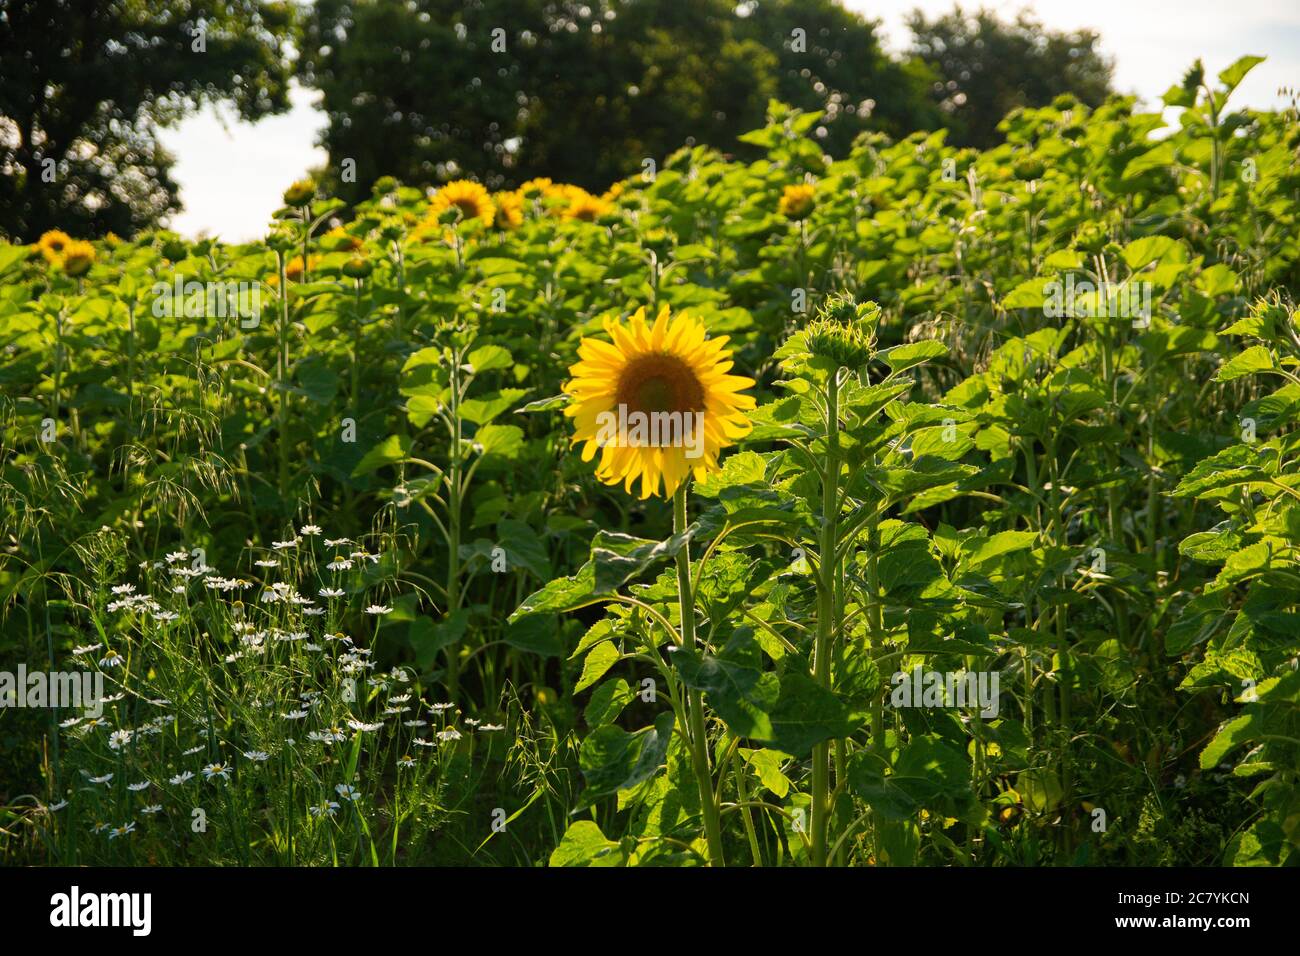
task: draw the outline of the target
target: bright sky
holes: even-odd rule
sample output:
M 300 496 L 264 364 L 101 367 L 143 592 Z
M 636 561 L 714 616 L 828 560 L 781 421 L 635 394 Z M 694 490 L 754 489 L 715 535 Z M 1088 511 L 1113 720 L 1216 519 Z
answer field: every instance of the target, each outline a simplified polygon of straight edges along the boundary
M 984 0 L 983 4 L 1009 20 L 1025 8 L 1054 30 L 1090 28 L 1100 32 L 1102 51 L 1116 60 L 1115 85 L 1122 92 L 1139 94 L 1151 106 L 1199 55 L 1211 76 L 1246 53 L 1266 56 L 1234 94 L 1233 105 L 1266 108 L 1283 103 L 1278 87 L 1300 88 L 1300 5 L 1293 0 L 1090 0 L 1084 4 L 1074 0 Z M 284 189 L 309 168 L 325 163 L 325 153 L 315 145 L 325 118 L 314 106 L 315 93 L 299 88 L 293 92 L 291 112 L 251 125 L 209 109 L 164 132 L 163 143 L 178 159 L 173 174 L 180 186 L 183 208 L 170 225 L 184 235 L 211 234 L 232 242 L 262 237 Z M 908 12 L 918 7 L 928 15 L 950 11 L 954 0 L 846 0 L 846 5 L 882 22 L 887 47 L 896 52 L 907 48 L 911 37 L 903 22 Z

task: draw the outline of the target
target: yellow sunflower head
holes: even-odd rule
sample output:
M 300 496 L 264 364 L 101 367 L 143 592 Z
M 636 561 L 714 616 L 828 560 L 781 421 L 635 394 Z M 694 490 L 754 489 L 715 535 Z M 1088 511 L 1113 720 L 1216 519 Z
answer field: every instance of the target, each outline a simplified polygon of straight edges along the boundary
M 493 198 L 496 208 L 496 223 L 499 228 L 509 230 L 517 227 L 523 222 L 523 201 L 521 195 L 517 192 L 497 192 Z
M 73 241 L 69 235 L 58 229 L 45 232 L 37 242 L 37 246 L 44 258 L 51 264 L 60 264 L 66 246 Z
M 754 385 L 753 379 L 729 374 L 733 364 L 726 337 L 707 339 L 703 323 L 680 312 L 675 318 L 665 304 L 652 325 L 647 324 L 644 309 L 639 309 L 626 324 L 608 317 L 603 324 L 612 342 L 583 337 L 564 392 L 572 398 L 564 413 L 576 421 L 571 443 L 583 443 L 582 458 L 588 462 L 601 453 L 595 476 L 608 485 L 622 482 L 629 494 L 639 477 L 642 499 L 658 494 L 662 482 L 664 497 L 671 497 L 692 471 L 699 480 L 718 469 L 720 451 L 750 432 L 752 426 L 746 412 L 755 408 L 755 399 L 741 391 Z
M 71 240 L 64 246 L 60 263 L 63 269 L 69 276 L 78 277 L 89 271 L 96 258 L 96 251 L 91 243 L 79 240 Z
M 537 177 L 524 182 L 519 188 L 518 192 L 521 197 L 530 198 L 547 194 L 553 188 L 553 182 L 550 178 L 544 177 Z
M 455 208 L 459 210 L 463 220 L 481 219 L 488 227 L 493 223 L 495 208 L 487 190 L 480 184 L 467 180 L 458 180 L 449 183 L 438 191 L 431 202 L 430 211 L 436 217 L 450 209 Z
M 814 193 L 816 188 L 810 184 L 798 184 L 785 186 L 778 205 L 778 212 L 793 220 L 800 220 L 806 218 L 812 211 L 815 205 Z
M 570 220 L 580 220 L 592 223 L 612 210 L 612 204 L 583 190 L 572 195 L 567 205 L 562 212 L 563 218 Z

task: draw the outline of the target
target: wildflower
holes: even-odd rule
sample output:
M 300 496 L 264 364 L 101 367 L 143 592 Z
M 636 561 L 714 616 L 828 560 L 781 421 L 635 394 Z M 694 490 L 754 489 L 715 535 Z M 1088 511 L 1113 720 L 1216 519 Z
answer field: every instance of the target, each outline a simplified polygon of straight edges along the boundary
M 161 812 L 163 808 L 161 804 L 154 804 L 143 807 L 140 812 L 146 815 L 153 815 Z
M 393 608 L 391 606 L 379 605 L 370 605 L 365 609 L 365 613 L 373 615 L 385 615 L 392 612 Z
M 755 384 L 752 379 L 726 374 L 733 367 L 726 337 L 708 340 L 702 323 L 681 313 L 673 319 L 666 304 L 651 327 L 646 324 L 644 309 L 639 309 L 626 325 L 607 317 L 604 326 L 613 343 L 585 337 L 579 345 L 579 362 L 570 367 L 572 378 L 563 388 L 574 400 L 564 411 L 576 421 L 571 443 L 583 443 L 582 459 L 589 462 L 599 450 L 602 456 L 595 475 L 608 485 L 622 482 L 629 493 L 640 477 L 642 499 L 658 493 L 662 477 L 665 496 L 671 496 L 692 470 L 699 480 L 719 468 L 718 457 L 722 449 L 748 433 L 752 427 L 744 411 L 757 407 L 754 398 L 739 391 Z M 677 414 L 681 440 L 668 444 L 644 436 L 645 429 L 611 428 L 611 419 L 626 421 L 632 412 L 644 418 Z M 693 431 L 699 436 L 698 449 L 687 448 L 685 439 Z M 694 421 L 701 423 L 693 429 L 687 424 Z
M 328 547 L 338 547 L 343 545 L 352 543 L 351 539 L 344 537 L 345 538 L 329 539 L 325 539 L 324 544 Z
M 181 786 L 193 779 L 195 775 L 192 771 L 187 770 L 174 776 L 169 781 L 170 785 L 175 786 Z
M 354 563 L 350 560 L 341 558 L 337 558 L 326 565 L 327 569 L 333 571 L 339 571 L 351 569 Z
M 505 729 L 504 725 L 486 723 L 478 727 L 479 732 L 497 732 L 502 731 Z
M 415 767 L 416 763 L 415 759 L 408 755 L 405 755 L 397 761 L 397 766 L 403 768 L 409 769 Z
M 778 212 L 791 220 L 801 220 L 807 217 L 815 208 L 814 186 L 810 184 L 786 185 L 778 204 Z
M 135 593 L 135 585 L 128 583 L 127 583 L 111 587 L 111 592 L 116 595 L 125 595 Z
M 219 777 L 224 780 L 228 780 L 230 776 L 232 768 L 228 765 L 223 763 L 211 763 L 202 768 L 202 773 L 205 779 L 210 780 L 214 778 Z
M 87 645 L 77 647 L 72 650 L 72 654 L 75 656 L 83 656 L 98 650 L 103 646 L 100 642 L 95 644 Z
M 382 729 L 383 725 L 382 722 L 378 723 L 368 723 L 352 719 L 348 719 L 347 723 L 350 728 L 358 732 L 373 732 Z
M 147 789 L 150 785 L 146 780 L 141 782 L 128 784 L 127 789 L 132 792 L 140 792 Z
M 333 801 L 323 801 L 319 804 L 309 807 L 309 813 L 314 817 L 328 816 L 333 817 L 338 809 L 340 805 Z
M 272 542 L 273 549 L 280 550 L 296 547 L 301 541 L 300 537 L 295 536 L 294 538 L 282 541 L 276 541 Z
M 486 189 L 479 184 L 466 180 L 458 180 L 449 183 L 436 193 L 430 204 L 430 215 L 436 219 L 440 218 L 443 213 L 453 208 L 459 210 L 462 220 L 481 219 L 488 227 L 492 224 L 496 210 Z
M 340 798 L 349 800 L 354 802 L 360 800 L 360 793 L 351 784 L 336 784 L 335 789 Z
M 243 751 L 243 756 L 247 759 L 253 762 L 264 762 L 269 759 L 269 755 L 265 752 L 258 750 Z
M 183 751 L 183 756 L 190 756 L 202 752 L 205 748 L 202 744 Z
M 326 587 L 320 589 L 319 592 L 320 596 L 331 599 L 343 596 L 345 592 L 341 589 L 337 588 Z
M 56 812 L 65 808 L 69 805 L 69 801 L 65 799 L 49 805 L 45 808 L 47 812 Z
M 442 742 L 453 742 L 462 739 L 462 734 L 453 727 L 443 730 L 436 734 L 437 739 Z
M 109 839 L 111 840 L 128 835 L 134 832 L 136 826 L 134 822 L 130 822 L 121 826 L 111 829 L 109 833 Z
M 102 776 L 94 777 L 89 777 L 89 783 L 98 785 L 99 784 L 108 784 L 113 779 L 114 773 L 109 773 Z
M 319 526 L 312 524 L 303 525 L 299 530 L 299 534 L 302 536 L 317 536 L 322 534 L 322 530 Z
M 131 741 L 133 735 L 130 730 L 121 729 L 112 732 L 109 737 L 109 745 L 112 750 L 119 750 Z
M 268 568 L 279 567 L 279 561 L 271 559 L 262 559 L 253 563 L 258 567 Z

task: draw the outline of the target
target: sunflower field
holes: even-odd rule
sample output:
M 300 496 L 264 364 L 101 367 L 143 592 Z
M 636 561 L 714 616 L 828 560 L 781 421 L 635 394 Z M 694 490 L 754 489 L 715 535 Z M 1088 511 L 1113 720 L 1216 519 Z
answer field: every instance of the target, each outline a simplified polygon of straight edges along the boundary
M 1119 96 L 1092 111 L 1069 97 L 1004 118 L 1005 143 L 984 152 L 948 147 L 941 131 L 896 141 L 865 133 L 843 157 L 823 154 L 816 115 L 771 103 L 767 125 L 743 137 L 763 157 L 741 161 L 699 145 L 646 165 L 602 194 L 542 179 L 496 195 L 467 180 L 430 190 L 384 178 L 354 207 L 295 182 L 262 243 L 228 245 L 161 232 L 89 242 L 52 231 L 37 244 L 0 246 L 0 862 L 35 864 L 726 866 L 1284 865 L 1300 862 L 1300 127 L 1295 110 L 1233 112 L 1229 96 L 1258 59 L 1246 56 L 1215 78 L 1193 73 L 1164 99 L 1183 110 L 1174 129 Z M 52 703 L 59 675 L 93 689 L 73 706 Z

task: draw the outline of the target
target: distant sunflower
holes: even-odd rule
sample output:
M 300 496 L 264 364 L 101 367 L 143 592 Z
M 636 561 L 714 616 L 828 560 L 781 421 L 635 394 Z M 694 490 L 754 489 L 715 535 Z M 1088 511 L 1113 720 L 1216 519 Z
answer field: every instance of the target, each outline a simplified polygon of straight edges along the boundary
M 497 210 L 496 223 L 499 228 L 506 229 L 513 229 L 519 226 L 523 220 L 523 200 L 518 192 L 498 192 L 492 197 Z
M 547 177 L 537 177 L 527 181 L 520 186 L 518 193 L 521 197 L 526 198 L 545 195 L 553 189 L 554 185 L 553 181 Z
M 810 184 L 798 184 L 785 186 L 778 205 L 778 212 L 793 220 L 800 220 L 806 218 L 815 208 L 814 186 Z
M 63 248 L 60 264 L 64 271 L 70 276 L 77 277 L 84 275 L 89 270 L 96 260 L 96 251 L 91 243 L 79 240 L 70 240 Z
M 707 339 L 703 323 L 682 313 L 673 318 L 666 304 L 651 327 L 646 324 L 644 309 L 639 309 L 626 325 L 608 317 L 603 324 L 613 343 L 593 338 L 582 338 L 578 351 L 580 360 L 568 370 L 573 377 L 563 388 L 573 400 L 564 413 L 576 421 L 571 443 L 583 443 L 582 460 L 590 461 L 600 452 L 596 476 L 607 485 L 622 482 L 630 494 L 638 477 L 641 481 L 641 499 L 659 493 L 661 477 L 665 496 L 670 498 L 692 471 L 698 480 L 717 470 L 720 451 L 748 433 L 753 428 L 745 412 L 755 408 L 755 399 L 740 392 L 756 384 L 749 378 L 727 374 L 733 365 L 726 337 Z M 677 412 L 685 441 L 663 441 L 664 434 L 636 436 L 636 428 L 611 428 L 612 423 L 632 421 L 638 412 L 642 421 L 657 415 L 664 421 Z
M 584 190 L 580 190 L 570 196 L 568 205 L 562 211 L 563 218 L 571 220 L 578 220 L 593 222 L 611 211 L 612 207 L 611 203 Z
M 480 184 L 467 180 L 458 180 L 449 183 L 438 191 L 432 200 L 430 210 L 432 215 L 436 217 L 452 207 L 458 208 L 465 220 L 480 219 L 490 226 L 494 220 L 495 208 L 487 190 Z
M 66 247 L 73 239 L 67 234 L 58 229 L 45 232 L 37 242 L 37 246 L 44 258 L 51 264 L 60 264 Z

